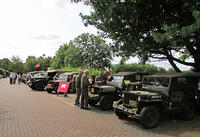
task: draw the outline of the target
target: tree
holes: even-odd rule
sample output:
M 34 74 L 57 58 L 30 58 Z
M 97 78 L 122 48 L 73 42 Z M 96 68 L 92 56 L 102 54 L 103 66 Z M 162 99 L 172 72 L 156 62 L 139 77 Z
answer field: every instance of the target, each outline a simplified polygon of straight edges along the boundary
M 91 5 L 93 9 L 89 15 L 85 15 L 81 14 L 81 16 L 85 25 L 93 25 L 98 29 L 102 31 L 103 35 L 110 38 L 114 41 L 113 48 L 116 54 L 126 56 L 139 56 L 139 58 L 144 59 L 143 64 L 145 60 L 153 58 L 161 60 L 168 60 L 169 62 L 176 71 L 180 72 L 180 70 L 175 63 L 178 63 L 193 67 L 195 72 L 196 71 L 200 72 L 200 34 L 200 5 L 198 0 L 109 0 L 86 0 L 87 4 Z M 71 0 L 78 3 L 80 0 Z M 191 60 L 186 60 L 189 58 Z
M 113 71 L 115 73 L 117 73 L 121 71 L 125 71 L 140 72 L 145 72 L 149 74 L 159 73 L 163 73 L 167 71 L 163 68 L 154 66 L 155 65 L 145 64 L 118 64 L 114 66 Z
M 24 68 L 26 72 L 30 72 L 35 70 L 35 66 L 38 62 L 36 57 L 34 56 L 28 56 L 27 60 L 26 58 L 26 64 L 25 62 Z
M 64 64 L 69 65 L 72 67 L 76 68 L 77 67 L 82 67 L 84 66 L 83 61 L 83 57 L 81 55 L 81 50 L 80 48 L 73 45 L 72 40 L 70 43 L 69 41 L 68 48 L 65 52 L 64 63 Z
M 0 59 L 0 67 L 6 70 L 10 70 L 9 66 L 10 66 L 11 61 L 7 58 L 2 58 L 4 59 Z
M 16 73 L 23 73 L 24 71 L 24 65 L 20 57 L 18 56 L 12 56 L 10 65 L 9 66 L 10 70 Z
M 68 44 L 66 43 L 67 44 L 60 45 L 59 49 L 56 51 L 56 55 L 52 58 L 51 63 L 51 65 L 50 66 L 55 69 L 61 68 L 65 66 L 64 61 L 65 56 L 65 52 L 68 48 Z
M 79 55 L 83 58 L 83 62 L 84 66 L 87 66 L 100 69 L 110 69 L 111 67 L 111 63 L 112 57 L 111 50 L 110 46 L 106 44 L 105 40 L 104 40 L 99 36 L 95 36 L 94 34 L 84 33 L 83 34 L 75 38 L 73 42 L 75 46 L 80 48 L 81 50 L 81 54 Z

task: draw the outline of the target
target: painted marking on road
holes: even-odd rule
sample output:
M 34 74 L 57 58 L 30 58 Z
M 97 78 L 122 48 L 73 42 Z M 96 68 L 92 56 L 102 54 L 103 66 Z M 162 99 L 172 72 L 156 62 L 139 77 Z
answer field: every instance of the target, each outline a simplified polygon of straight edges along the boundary
M 74 107 L 73 103 L 68 102 L 56 96 L 52 96 L 55 98 L 62 101 L 63 102 L 69 105 Z

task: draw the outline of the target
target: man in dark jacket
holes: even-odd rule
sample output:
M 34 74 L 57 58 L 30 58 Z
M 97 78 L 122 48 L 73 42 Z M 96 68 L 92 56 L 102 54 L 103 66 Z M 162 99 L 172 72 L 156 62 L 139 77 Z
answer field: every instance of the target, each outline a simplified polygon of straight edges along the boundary
M 81 80 L 83 73 L 84 72 L 80 71 L 78 76 L 76 78 L 75 83 L 76 93 L 76 97 L 75 104 L 73 104 L 78 106 L 80 104 L 79 99 L 80 101 L 81 91 Z
M 87 77 L 89 73 L 89 72 L 87 69 L 84 73 L 84 74 L 81 79 L 81 89 L 82 93 L 81 100 L 81 109 L 85 109 L 88 110 L 91 108 L 88 108 L 88 91 L 89 81 Z

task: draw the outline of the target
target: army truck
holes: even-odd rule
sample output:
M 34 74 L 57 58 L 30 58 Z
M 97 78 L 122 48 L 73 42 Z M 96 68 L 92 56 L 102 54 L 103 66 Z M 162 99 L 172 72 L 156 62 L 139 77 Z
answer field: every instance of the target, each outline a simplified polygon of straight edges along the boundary
M 124 118 L 130 115 L 136 118 L 139 118 L 140 124 L 145 128 L 152 128 L 157 127 L 159 120 L 160 114 L 166 112 L 174 113 L 179 114 L 186 120 L 192 120 L 195 114 L 195 110 L 200 107 L 200 73 L 184 73 L 162 74 L 156 74 L 143 77 L 143 84 L 141 90 L 129 91 L 123 91 L 122 98 L 117 103 L 113 105 L 115 113 L 119 118 Z
M 50 80 L 47 85 L 46 87 L 46 91 L 49 93 L 52 93 L 54 90 L 57 94 L 58 85 L 59 87 L 59 82 L 70 82 L 70 77 L 71 77 L 76 73 L 74 73 L 71 71 L 67 71 L 67 72 L 60 74 L 57 80 Z M 68 90 L 72 90 L 70 88 L 70 86 Z M 71 87 L 71 84 L 70 85 Z
M 29 81 L 27 83 L 30 88 L 34 90 L 43 91 L 49 80 L 52 80 L 54 75 L 59 71 L 56 70 L 52 70 L 50 71 L 46 71 L 48 72 L 42 71 L 38 71 L 37 73 L 37 71 L 29 73 L 31 74 L 30 77 Z
M 95 85 L 90 88 L 89 97 L 89 103 L 92 107 L 93 106 L 98 103 L 99 103 L 101 109 L 106 110 L 111 109 L 113 104 L 113 101 L 116 101 L 120 99 L 121 97 L 121 91 L 124 90 L 133 90 L 140 86 L 143 75 L 147 73 L 129 72 L 119 72 L 119 73 L 112 75 L 114 76 L 109 76 L 108 80 L 106 81 L 106 85 Z

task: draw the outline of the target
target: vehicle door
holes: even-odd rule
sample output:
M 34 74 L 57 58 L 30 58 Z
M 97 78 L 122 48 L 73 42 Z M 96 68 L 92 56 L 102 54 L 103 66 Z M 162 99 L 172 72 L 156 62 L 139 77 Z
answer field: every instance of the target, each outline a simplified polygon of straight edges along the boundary
M 172 104 L 176 106 L 177 105 L 181 105 L 182 103 L 185 99 L 184 97 L 185 97 L 186 92 L 188 89 L 187 82 L 186 78 L 182 77 L 174 77 L 176 78 L 172 78 L 170 90 L 170 100 L 172 103 Z

